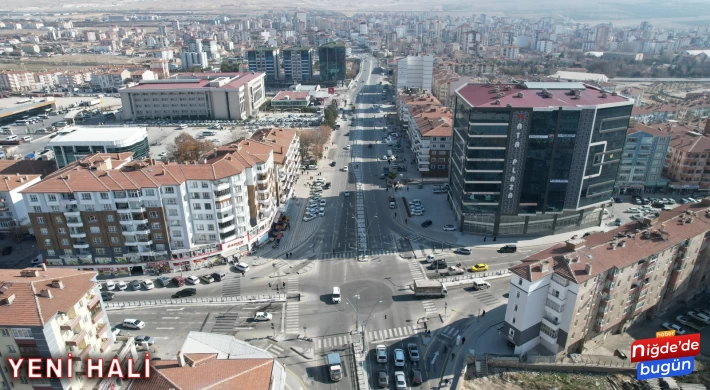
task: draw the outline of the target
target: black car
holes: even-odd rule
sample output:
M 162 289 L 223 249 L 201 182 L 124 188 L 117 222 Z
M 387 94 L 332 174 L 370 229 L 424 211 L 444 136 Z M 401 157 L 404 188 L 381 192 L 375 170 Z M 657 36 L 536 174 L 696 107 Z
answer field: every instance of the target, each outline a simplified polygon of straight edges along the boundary
M 114 293 L 110 292 L 101 292 L 101 296 L 103 301 L 109 301 L 113 299 L 115 295 Z
M 11 246 L 5 246 L 2 250 L 2 254 L 3 256 L 11 254 L 13 250 L 13 247 Z
M 438 269 L 446 269 L 448 266 L 447 262 L 444 260 L 436 260 L 429 265 L 429 269 L 433 269 L 431 270 Z
M 433 222 L 429 219 L 425 220 L 427 221 L 422 222 L 422 227 L 425 228 L 430 227 Z
M 515 253 L 517 250 L 517 246 L 515 245 L 506 245 L 502 247 L 499 250 L 500 253 Z
M 412 372 L 412 377 L 410 383 L 413 386 L 421 385 L 423 383 L 423 379 L 421 371 L 417 369 L 413 369 Z
M 172 295 L 172 298 L 179 298 L 188 297 L 196 295 L 196 289 L 194 288 L 186 288 L 179 291 Z
M 333 167 L 336 166 L 336 162 L 334 161 L 330 163 L 329 166 Z

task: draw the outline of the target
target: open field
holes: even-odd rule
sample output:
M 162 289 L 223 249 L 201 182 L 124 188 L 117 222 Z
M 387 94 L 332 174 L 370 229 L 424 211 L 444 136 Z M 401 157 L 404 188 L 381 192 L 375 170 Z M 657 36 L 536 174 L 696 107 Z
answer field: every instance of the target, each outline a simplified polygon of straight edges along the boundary
M 84 68 L 101 65 L 113 65 L 138 64 L 150 60 L 145 58 L 131 58 L 123 56 L 84 54 L 78 54 L 76 55 L 63 55 L 51 57 L 37 57 L 27 58 L 0 56 L 0 68 L 8 70 L 18 70 L 23 69 L 29 71 L 47 71 L 57 69 L 63 70 Z

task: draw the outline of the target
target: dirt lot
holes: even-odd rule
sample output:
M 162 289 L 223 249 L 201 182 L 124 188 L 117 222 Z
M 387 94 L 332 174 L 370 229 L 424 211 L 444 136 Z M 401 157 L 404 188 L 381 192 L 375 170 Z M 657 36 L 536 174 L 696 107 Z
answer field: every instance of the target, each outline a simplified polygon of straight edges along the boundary
M 560 390 L 604 390 L 609 389 L 609 385 L 608 380 L 605 375 L 571 374 L 544 372 L 507 372 L 497 375 L 466 381 L 462 389 L 469 390 L 549 390 L 553 389 Z M 614 378 L 615 382 L 620 385 L 623 381 L 633 379 L 629 376 L 620 376 Z
M 126 64 L 139 63 L 149 60 L 144 58 L 130 58 L 122 56 L 83 54 L 75 55 L 63 55 L 42 58 L 36 57 L 24 57 L 21 62 L 19 57 L 0 57 L 0 68 L 7 70 L 24 69 L 28 71 L 42 71 L 58 69 L 64 70 L 75 68 L 84 68 L 101 65 L 119 65 Z

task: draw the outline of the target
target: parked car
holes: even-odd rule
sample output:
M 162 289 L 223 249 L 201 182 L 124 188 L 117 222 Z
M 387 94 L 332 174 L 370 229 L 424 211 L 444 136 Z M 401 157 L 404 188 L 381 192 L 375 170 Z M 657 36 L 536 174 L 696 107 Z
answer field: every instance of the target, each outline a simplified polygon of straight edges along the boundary
M 418 348 L 417 344 L 413 343 L 409 343 L 407 346 L 409 357 L 412 362 L 416 362 L 420 360 L 420 357 Z
M 136 329 L 139 330 L 144 328 L 146 324 L 142 321 L 137 319 L 125 319 L 122 324 L 124 328 L 132 329 Z
M 155 287 L 153 281 L 147 279 L 143 281 L 143 286 L 147 289 L 145 290 L 150 290 L 154 288 Z
M 443 230 L 446 231 L 455 231 L 457 227 L 451 224 L 446 224 L 448 225 L 444 225 Z
M 250 266 L 246 263 L 240 262 L 235 264 L 235 269 L 240 272 L 247 272 L 250 268 Z
M 108 291 L 115 289 L 116 284 L 112 281 L 106 281 L 105 284 L 105 289 Z
M 196 295 L 196 291 L 198 291 L 194 288 L 187 288 L 180 290 L 171 296 L 175 299 L 181 298 L 188 297 Z
M 394 375 L 396 388 L 398 390 L 407 390 L 406 380 L 405 379 L 405 375 L 403 371 L 395 371 Z
M 490 268 L 489 267 L 487 264 L 483 263 L 479 263 L 479 264 L 472 265 L 470 268 L 471 272 L 481 272 L 486 271 Z
M 427 221 L 422 222 L 421 226 L 425 228 L 426 228 L 432 225 L 434 223 L 430 220 L 425 220 Z
M 388 375 L 387 370 L 379 370 L 378 375 L 378 384 L 380 388 L 388 388 L 389 386 Z
M 116 289 L 123 291 L 127 289 L 128 285 L 123 281 L 120 281 L 116 283 Z
M 2 255 L 5 256 L 11 254 L 13 250 L 13 247 L 11 246 L 4 246 L 2 250 Z
M 454 253 L 464 255 L 471 255 L 472 252 L 471 249 L 465 248 L 456 248 L 454 251 Z
M 202 275 L 200 278 L 202 281 L 208 284 L 212 283 L 214 282 L 214 278 L 209 274 L 205 274 L 207 275 Z
M 103 291 L 101 293 L 101 297 L 103 301 L 110 301 L 114 298 L 115 294 L 115 293 Z
M 131 285 L 134 291 L 138 291 L 141 290 L 141 283 L 139 280 L 135 280 L 131 282 Z
M 395 349 L 393 353 L 394 366 L 399 367 L 403 367 L 405 363 L 405 359 L 404 352 L 402 349 Z
M 196 285 L 200 283 L 200 279 L 196 276 L 194 275 L 192 275 L 185 278 L 188 283 L 194 285 Z
M 377 345 L 376 350 L 376 354 L 377 362 L 380 363 L 387 363 L 387 349 L 385 345 Z
M 413 369 L 412 372 L 412 377 L 410 383 L 413 386 L 417 386 L 422 384 L 423 382 L 423 378 L 422 373 L 421 371 L 417 369 Z
M 155 343 L 155 338 L 149 336 L 143 335 L 139 335 L 134 338 L 135 343 L 138 344 L 145 342 L 150 346 L 154 345 Z

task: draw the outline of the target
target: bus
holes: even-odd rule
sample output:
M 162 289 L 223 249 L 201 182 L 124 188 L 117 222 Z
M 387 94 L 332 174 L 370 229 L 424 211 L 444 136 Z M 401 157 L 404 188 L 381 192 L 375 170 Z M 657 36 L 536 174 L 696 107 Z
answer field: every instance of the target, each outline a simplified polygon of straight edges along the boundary
M 15 125 L 19 126 L 23 126 L 31 124 L 31 121 L 30 121 L 26 119 L 20 119 L 22 120 L 17 120 L 15 123 Z

